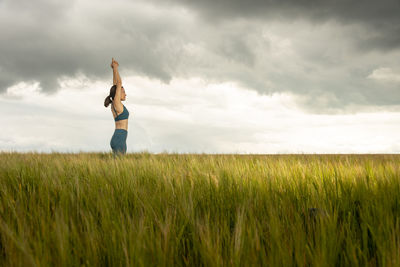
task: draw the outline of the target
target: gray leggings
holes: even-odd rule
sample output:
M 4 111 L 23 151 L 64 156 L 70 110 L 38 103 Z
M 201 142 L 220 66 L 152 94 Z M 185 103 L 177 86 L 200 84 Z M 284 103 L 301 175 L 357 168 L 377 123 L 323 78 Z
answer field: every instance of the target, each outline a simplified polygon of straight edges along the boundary
M 126 140 L 127 138 L 127 130 L 123 129 L 115 129 L 115 131 L 111 139 L 110 144 L 111 147 L 113 151 L 114 155 L 117 154 L 125 154 L 127 150 Z

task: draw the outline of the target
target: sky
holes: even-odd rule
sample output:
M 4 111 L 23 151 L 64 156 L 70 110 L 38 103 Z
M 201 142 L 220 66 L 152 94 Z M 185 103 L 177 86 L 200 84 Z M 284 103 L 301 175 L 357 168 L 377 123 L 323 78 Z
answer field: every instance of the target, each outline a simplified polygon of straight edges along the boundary
M 0 151 L 37 152 L 111 152 L 110 140 L 116 126 L 109 106 L 104 108 L 104 101 L 113 82 L 110 65 L 112 56 L 119 62 L 119 71 L 127 96 L 124 104 L 130 112 L 127 143 L 128 153 L 147 151 L 153 153 L 231 153 L 254 154 L 297 153 L 400 153 L 400 0 L 371 1 L 269 0 L 200 0 L 118 0 L 110 2 L 87 0 L 0 0 L 0 135 Z

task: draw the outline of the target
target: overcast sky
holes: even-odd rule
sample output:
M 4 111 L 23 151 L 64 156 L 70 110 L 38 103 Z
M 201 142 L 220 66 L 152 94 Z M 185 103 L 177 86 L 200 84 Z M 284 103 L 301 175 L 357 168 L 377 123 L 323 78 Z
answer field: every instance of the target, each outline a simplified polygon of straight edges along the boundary
M 111 151 L 109 143 L 115 127 L 110 107 L 105 108 L 103 104 L 112 84 L 111 58 L 118 60 L 123 84 L 127 94 L 125 105 L 130 112 L 127 146 L 128 152 L 233 153 L 400 153 L 400 0 L 366 1 L 330 1 L 218 0 L 148 0 L 103 2 L 88 0 L 0 0 L 0 136 L 0 151 L 77 152 L 82 151 Z

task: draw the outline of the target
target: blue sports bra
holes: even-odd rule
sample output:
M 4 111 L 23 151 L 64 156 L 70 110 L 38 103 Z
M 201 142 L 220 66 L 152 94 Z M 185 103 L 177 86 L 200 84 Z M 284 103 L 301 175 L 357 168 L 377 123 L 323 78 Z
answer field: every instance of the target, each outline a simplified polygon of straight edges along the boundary
M 114 118 L 115 121 L 124 120 L 124 119 L 128 119 L 129 115 L 129 112 L 123 104 L 123 112 Z M 118 114 L 115 109 L 113 104 L 112 107 L 113 107 L 116 114 Z

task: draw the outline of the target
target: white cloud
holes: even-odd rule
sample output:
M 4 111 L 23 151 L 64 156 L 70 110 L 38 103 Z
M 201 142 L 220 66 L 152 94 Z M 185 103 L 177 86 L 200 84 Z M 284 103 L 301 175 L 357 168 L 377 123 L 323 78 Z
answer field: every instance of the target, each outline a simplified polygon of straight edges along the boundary
M 3 97 L 9 99 L 13 99 L 18 100 L 16 99 L 21 99 L 25 96 L 29 96 L 34 94 L 38 94 L 40 90 L 39 86 L 39 82 L 30 83 L 26 82 L 21 82 L 8 88 L 6 92 Z
M 373 72 L 366 78 L 379 81 L 388 82 L 392 82 L 399 83 L 400 81 L 400 72 L 396 72 L 390 68 L 386 67 L 380 67 L 380 68 L 373 70 Z
M 252 90 L 247 90 L 234 83 L 225 83 L 213 84 L 199 78 L 183 79 L 174 79 L 167 85 L 156 80 L 135 76 L 123 77 L 124 87 L 127 93 L 126 106 L 130 112 L 127 146 L 130 153 L 145 150 L 152 152 L 209 153 L 389 153 L 398 152 L 400 138 L 397 134 L 400 130 L 400 113 L 381 110 L 351 114 L 321 115 L 303 113 L 296 105 L 298 96 L 286 93 L 277 93 L 270 95 L 260 95 Z M 102 81 L 92 81 L 83 76 L 65 78 L 60 82 L 64 88 L 54 95 L 43 95 L 35 89 L 38 84 L 16 86 L 7 91 L 19 98 L 0 97 L 0 112 L 8 115 L 0 117 L 0 123 L 5 126 L 0 133 L 0 150 L 29 151 L 34 150 L 44 152 L 110 151 L 109 141 L 114 130 L 114 123 L 111 112 L 103 104 L 111 83 Z

